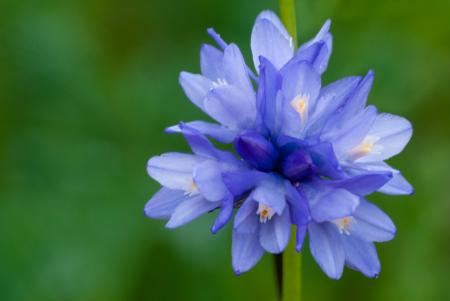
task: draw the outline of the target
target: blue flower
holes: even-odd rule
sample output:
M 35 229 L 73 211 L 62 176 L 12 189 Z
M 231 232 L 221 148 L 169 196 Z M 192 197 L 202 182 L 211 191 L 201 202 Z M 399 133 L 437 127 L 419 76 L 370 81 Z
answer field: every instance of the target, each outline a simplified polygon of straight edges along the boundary
M 256 264 L 265 252 L 276 254 L 283 252 L 288 244 L 293 226 L 296 232 L 296 248 L 299 253 L 303 246 L 304 236 L 308 233 L 311 253 L 322 269 L 330 278 L 340 279 L 345 265 L 371 278 L 379 275 L 380 265 L 374 243 L 391 240 L 395 234 L 395 226 L 386 214 L 365 199 L 376 191 L 395 195 L 413 193 L 412 187 L 397 170 L 383 162 L 402 151 L 412 135 L 412 126 L 406 119 L 385 113 L 378 113 L 375 107 L 366 104 L 373 80 L 373 71 L 364 77 L 352 76 L 322 87 L 321 75 L 326 69 L 332 49 L 332 38 L 329 32 L 330 20 L 326 22 L 315 37 L 295 50 L 292 39 L 276 15 L 269 11 L 263 11 L 257 18 L 251 34 L 251 46 L 256 73 L 246 64 L 238 47 L 227 43 L 212 29 L 207 30 L 220 48 L 204 44 L 201 49 L 201 74 L 181 72 L 180 83 L 189 100 L 217 122 L 192 121 L 169 127 L 167 133 L 182 132 L 194 154 L 171 153 L 151 158 L 148 164 L 148 173 L 164 187 L 147 203 L 145 210 L 148 217 L 168 219 L 167 227 L 172 228 L 180 226 L 209 211 L 220 210 L 211 229 L 214 234 L 231 220 L 234 211 L 232 246 L 232 265 L 237 274 L 248 271 Z M 210 143 L 207 136 L 223 143 L 233 145 L 236 154 L 219 150 Z

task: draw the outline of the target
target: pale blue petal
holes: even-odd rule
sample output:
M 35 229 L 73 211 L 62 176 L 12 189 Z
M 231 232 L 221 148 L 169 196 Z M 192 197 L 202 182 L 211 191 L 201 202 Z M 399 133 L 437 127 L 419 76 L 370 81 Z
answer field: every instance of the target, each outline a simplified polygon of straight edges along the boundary
M 262 56 L 268 59 L 278 69 L 279 69 L 292 58 L 294 51 L 294 47 L 292 38 L 287 38 L 284 33 L 279 30 L 276 25 L 267 19 L 257 19 L 253 28 L 251 38 L 251 46 L 255 67 L 258 71 L 260 62 L 259 57 Z
M 308 228 L 309 232 L 310 250 L 312 255 L 321 268 L 327 275 L 329 277 L 333 279 L 338 279 L 342 276 L 345 260 L 345 253 L 340 236 L 341 236 L 337 229 L 334 225 L 327 223 L 320 224 L 312 222 Z
M 255 108 L 256 106 L 255 93 L 248 74 L 246 65 L 244 59 L 240 50 L 235 44 L 231 44 L 226 47 L 224 51 L 223 62 L 223 67 L 225 78 L 228 84 L 235 86 L 243 92 L 247 98 L 245 101 Z
M 264 19 L 270 21 L 279 31 L 282 35 L 288 39 L 290 38 L 290 35 L 286 29 L 277 15 L 272 11 L 268 10 L 264 10 L 258 15 L 256 20 L 260 20 Z
M 175 209 L 180 203 L 189 198 L 184 191 L 170 189 L 163 187 L 156 193 L 153 196 L 147 203 L 144 210 L 146 216 L 152 218 L 163 219 L 167 219 L 171 216 Z
M 236 136 L 236 132 L 232 131 L 225 127 L 212 123 L 201 121 L 194 121 L 190 122 L 186 122 L 185 125 L 198 131 L 201 133 L 206 135 L 220 142 L 225 143 L 230 143 L 234 140 Z M 175 125 L 170 127 L 165 130 L 168 133 L 181 133 L 180 125 Z
M 343 104 L 360 81 L 360 77 L 348 77 L 332 83 L 326 86 L 321 89 L 320 94 L 313 111 L 312 115 L 310 119 L 310 125 L 307 132 L 311 135 L 317 134 L 323 127 L 325 123 L 332 114 Z
M 220 206 L 220 202 L 212 202 L 208 201 L 201 196 L 200 195 L 196 195 L 184 201 L 179 205 L 176 208 L 174 212 L 166 225 L 167 228 L 176 228 L 181 226 L 212 210 L 217 208 Z
M 360 204 L 353 214 L 355 222 L 351 224 L 349 230 L 351 234 L 358 237 L 363 240 L 371 242 L 381 242 L 388 241 L 394 238 L 396 232 L 396 228 L 392 221 L 383 211 L 373 204 L 361 199 Z
M 284 186 L 283 182 L 276 178 L 272 178 L 269 180 L 265 180 L 260 183 L 254 190 L 252 194 L 252 197 L 256 202 L 264 204 L 272 208 L 277 214 L 281 215 L 286 206 L 286 200 L 285 195 Z
M 203 104 L 207 93 L 213 86 L 212 82 L 207 78 L 202 75 L 189 73 L 190 72 L 181 72 L 179 78 L 179 82 L 188 98 L 199 108 L 203 109 Z
M 153 157 L 148 161 L 147 167 L 147 171 L 150 176 L 161 184 L 161 185 L 171 189 L 178 190 L 189 191 L 192 189 L 193 179 L 193 173 L 194 167 L 204 161 L 201 157 L 194 155 L 178 153 L 167 153 L 162 155 Z
M 277 254 L 282 252 L 286 247 L 289 241 L 291 228 L 289 210 L 284 210 L 283 215 L 274 215 L 271 220 L 261 224 L 260 229 L 259 238 L 261 246 L 269 253 Z
M 313 199 L 309 199 L 310 203 L 311 216 L 316 222 L 320 222 L 331 221 L 349 216 L 351 216 L 357 207 L 359 203 L 359 197 L 356 195 L 344 189 L 327 189 L 326 193 L 321 193 Z M 320 186 L 317 187 L 320 189 Z
M 379 189 L 378 191 L 386 194 L 393 195 L 409 195 L 414 193 L 414 189 L 412 185 L 404 178 L 400 172 L 398 172 L 393 174 L 393 178 L 386 184 Z
M 193 173 L 194 181 L 197 187 L 200 192 L 208 201 L 214 202 L 223 201 L 228 194 L 228 191 L 222 179 L 222 175 L 219 163 L 211 160 L 208 160 L 196 166 Z
M 256 233 L 259 228 L 259 217 L 257 214 L 258 204 L 249 197 L 242 205 L 237 212 L 235 217 L 233 226 L 235 230 L 244 233 Z
M 282 129 L 283 134 L 294 137 L 301 137 L 304 129 L 306 127 L 310 110 L 314 106 L 320 91 L 321 81 L 319 74 L 315 71 L 309 63 L 305 62 L 301 62 L 290 66 L 290 68 L 286 69 L 283 77 L 282 90 L 282 94 L 284 97 L 282 106 L 282 118 L 283 122 Z M 305 113 L 301 114 L 295 110 L 292 103 L 297 97 L 301 98 L 306 103 Z M 305 117 L 304 121 L 301 117 Z
M 373 278 L 378 277 L 381 268 L 376 249 L 373 243 L 364 241 L 354 237 L 350 236 L 343 235 L 343 244 L 345 251 L 346 260 L 346 264 L 353 269 L 359 271 L 368 277 Z
M 207 94 L 204 105 L 207 113 L 222 124 L 231 128 L 232 129 L 238 129 L 253 124 L 256 116 L 256 102 L 248 99 L 242 91 L 233 86 L 227 85 L 223 86 L 220 86 L 212 90 Z
M 251 269 L 261 258 L 264 253 L 264 249 L 260 245 L 257 233 L 242 233 L 235 230 L 234 229 L 232 239 L 232 264 L 234 272 L 239 275 Z
M 344 127 L 337 132 L 336 137 L 333 142 L 333 146 L 335 151 L 338 158 L 344 160 L 348 159 L 351 155 L 351 151 L 356 147 L 362 143 L 375 121 L 377 114 L 376 108 L 373 106 L 369 106 L 349 120 Z
M 221 78 L 225 78 L 223 67 L 223 52 L 212 46 L 207 44 L 204 44 L 201 49 L 200 54 L 200 59 L 201 71 L 203 75 L 213 81 L 215 81 Z
M 370 130 L 367 135 L 375 141 L 371 152 L 365 156 L 358 159 L 358 162 L 375 162 L 385 160 L 401 152 L 410 140 L 413 131 L 411 123 L 404 118 L 392 114 L 382 113 L 377 116 Z

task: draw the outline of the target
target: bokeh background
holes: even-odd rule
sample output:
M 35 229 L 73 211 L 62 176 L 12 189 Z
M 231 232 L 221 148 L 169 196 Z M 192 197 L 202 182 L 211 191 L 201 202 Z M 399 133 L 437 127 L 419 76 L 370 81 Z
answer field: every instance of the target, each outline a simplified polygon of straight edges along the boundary
M 172 231 L 165 230 L 163 222 L 144 218 L 143 206 L 158 187 L 146 174 L 145 168 L 148 157 L 171 150 L 188 150 L 182 138 L 163 134 L 162 129 L 181 120 L 188 121 L 205 117 L 184 96 L 176 80 L 181 70 L 198 71 L 200 44 L 210 41 L 204 29 L 213 25 L 226 40 L 238 42 L 249 60 L 249 38 L 252 24 L 259 11 L 266 8 L 277 10 L 276 0 L 242 1 L 238 0 L 216 1 L 197 0 L 181 1 L 130 0 L 24 1 L 1 0 L 0 8 L 0 300 L 10 301 L 43 300 L 106 300 L 110 301 L 133 300 L 276 300 L 272 257 L 268 255 L 250 272 L 237 278 L 231 271 L 230 226 L 214 237 L 208 232 L 213 216 L 204 217 L 183 228 Z M 382 110 L 402 115 L 413 121 L 415 133 L 408 147 L 392 164 L 401 169 L 417 190 L 413 197 L 392 197 L 377 195 L 370 197 L 390 214 L 399 229 L 396 239 L 378 247 L 383 269 L 379 279 L 373 280 L 347 269 L 341 281 L 328 280 L 305 249 L 303 256 L 303 300 L 450 300 L 450 133 L 450 2 L 446 0 L 411 1 L 370 0 L 366 1 L 298 0 L 297 9 L 300 42 L 311 38 L 327 18 L 333 19 L 334 51 L 324 82 L 329 82 L 347 75 L 362 75 L 372 67 L 377 78 L 369 101 Z

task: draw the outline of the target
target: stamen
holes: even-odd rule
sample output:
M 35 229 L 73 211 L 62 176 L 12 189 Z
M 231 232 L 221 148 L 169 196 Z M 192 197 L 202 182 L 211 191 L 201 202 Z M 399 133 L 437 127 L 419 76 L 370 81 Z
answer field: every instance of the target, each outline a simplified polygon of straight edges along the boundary
M 225 86 L 229 84 L 228 83 L 226 80 L 222 78 L 218 78 L 217 80 L 212 83 L 213 87 L 213 88 L 217 88 L 221 86 Z
M 260 217 L 260 221 L 261 223 L 265 223 L 272 218 L 275 213 L 275 211 L 270 207 L 264 204 L 260 203 L 259 202 L 258 208 L 256 214 L 258 214 Z
M 355 219 L 353 217 L 349 216 L 350 217 L 345 217 L 341 219 L 338 219 L 331 222 L 334 224 L 335 224 L 341 234 L 351 235 L 350 234 L 349 228 L 350 228 L 352 224 L 356 223 Z

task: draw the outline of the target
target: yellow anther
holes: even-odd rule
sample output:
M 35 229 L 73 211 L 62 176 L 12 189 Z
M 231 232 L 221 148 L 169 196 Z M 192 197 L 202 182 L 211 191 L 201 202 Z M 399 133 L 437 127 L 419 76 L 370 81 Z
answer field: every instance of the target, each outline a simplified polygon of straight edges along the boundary
M 308 107 L 306 98 L 302 96 L 298 95 L 292 100 L 290 104 L 299 115 L 302 121 L 306 121 L 305 120 L 307 116 L 307 111 Z

